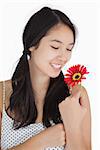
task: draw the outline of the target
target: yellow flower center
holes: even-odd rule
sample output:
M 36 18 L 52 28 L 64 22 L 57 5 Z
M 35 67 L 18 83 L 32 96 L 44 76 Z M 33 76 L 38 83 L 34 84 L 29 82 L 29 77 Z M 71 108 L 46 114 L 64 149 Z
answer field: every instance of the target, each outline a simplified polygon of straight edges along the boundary
M 75 73 L 72 77 L 72 78 L 75 82 L 75 80 L 80 80 L 81 76 L 82 76 L 81 73 Z

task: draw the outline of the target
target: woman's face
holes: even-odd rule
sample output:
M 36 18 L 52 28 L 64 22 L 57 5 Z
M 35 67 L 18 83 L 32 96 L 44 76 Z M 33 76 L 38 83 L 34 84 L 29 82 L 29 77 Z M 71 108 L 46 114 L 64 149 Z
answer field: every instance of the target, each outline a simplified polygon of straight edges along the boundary
M 65 25 L 63 24 L 58 24 L 48 31 L 48 32 L 41 40 L 37 49 L 34 48 L 36 47 L 32 47 L 29 49 L 31 52 L 31 58 L 30 60 L 33 71 L 36 71 L 41 74 L 45 75 L 49 77 L 55 78 L 56 77 L 60 74 L 62 67 L 70 60 L 72 52 L 72 49 L 74 45 L 73 41 L 74 41 L 73 33 L 71 29 Z

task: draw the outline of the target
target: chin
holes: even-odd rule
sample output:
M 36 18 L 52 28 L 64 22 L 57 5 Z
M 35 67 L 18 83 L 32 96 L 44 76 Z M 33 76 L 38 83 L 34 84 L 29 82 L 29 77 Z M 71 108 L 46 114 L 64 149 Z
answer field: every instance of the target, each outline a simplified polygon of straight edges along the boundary
M 58 73 L 50 74 L 49 77 L 54 78 L 58 77 L 60 73 L 61 72 Z

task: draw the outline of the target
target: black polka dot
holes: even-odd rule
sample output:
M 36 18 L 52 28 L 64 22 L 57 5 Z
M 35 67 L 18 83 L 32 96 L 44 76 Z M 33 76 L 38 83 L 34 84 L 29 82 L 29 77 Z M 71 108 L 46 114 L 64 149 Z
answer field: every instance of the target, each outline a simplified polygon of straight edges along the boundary
M 42 123 L 37 123 L 31 124 L 25 127 L 19 128 L 21 129 L 14 130 L 13 127 L 13 121 L 7 114 L 5 110 L 3 110 L 2 121 L 1 139 L 1 146 L 3 150 L 6 150 L 10 148 L 20 144 L 24 142 L 33 136 L 37 135 L 39 133 L 44 130 L 45 130 L 45 128 Z M 57 147 L 49 147 L 44 150 L 64 150 L 64 146 L 61 146 Z M 52 125 L 54 125 L 53 123 L 52 121 Z

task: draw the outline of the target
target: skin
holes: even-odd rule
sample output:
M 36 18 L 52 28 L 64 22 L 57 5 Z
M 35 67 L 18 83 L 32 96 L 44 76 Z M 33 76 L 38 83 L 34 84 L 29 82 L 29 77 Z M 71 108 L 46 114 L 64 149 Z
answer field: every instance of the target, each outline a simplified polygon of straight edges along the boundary
M 72 52 L 72 49 L 74 45 L 72 44 L 74 40 L 73 38 L 73 34 L 69 27 L 66 26 L 62 24 L 58 24 L 57 26 L 50 30 L 48 34 L 41 40 L 40 45 L 36 50 L 35 47 L 31 47 L 30 49 L 32 56 L 29 63 L 31 72 L 31 77 L 33 88 L 34 89 L 40 93 L 36 92 L 36 104 L 39 111 L 38 112 L 38 117 L 37 121 L 41 122 L 42 118 L 43 102 L 44 96 L 48 87 L 50 77 L 54 78 L 58 76 L 61 70 L 62 67 L 70 60 Z M 86 145 L 85 150 L 86 148 L 90 149 L 90 112 L 89 99 L 86 90 L 81 86 L 76 86 L 72 89 L 72 93 L 71 97 L 66 98 L 64 102 L 63 102 L 59 105 L 59 109 L 63 119 L 64 125 L 63 132 L 65 129 L 66 135 L 65 140 L 67 141 L 68 144 L 72 146 L 71 149 L 74 150 L 76 145 L 76 149 L 78 149 L 77 145 L 78 145 L 84 148 L 85 143 Z M 52 64 L 60 64 L 61 68 L 59 69 L 55 69 L 50 65 Z M 76 137 L 76 135 L 72 134 L 74 131 L 79 134 L 79 139 L 75 140 L 77 138 L 73 138 L 74 136 Z M 32 78 L 32 72 L 36 72 L 34 78 Z M 74 144 L 70 143 L 70 141 L 76 141 L 74 142 L 78 144 Z M 81 100 L 81 105 L 79 102 L 80 98 Z M 58 49 L 54 49 L 55 46 Z M 83 128 L 83 134 L 81 131 Z M 40 98 L 43 96 L 43 99 Z M 67 135 L 67 134 L 68 133 L 72 133 Z M 79 143 L 78 141 L 80 141 L 80 145 Z M 84 141 L 84 145 L 82 141 Z M 69 139 L 71 140 L 67 140 L 66 140 L 67 139 Z M 59 41 L 61 42 L 56 42 Z M 71 99 L 71 104 L 70 102 Z
M 50 78 L 50 77 L 54 78 L 58 76 L 60 73 L 63 66 L 70 60 L 72 52 L 74 38 L 73 40 L 73 34 L 71 30 L 67 26 L 60 24 L 58 24 L 58 25 L 49 31 L 46 36 L 41 39 L 43 40 L 41 40 L 38 48 L 36 50 L 35 47 L 31 47 L 29 50 L 31 51 L 31 58 L 29 61 L 30 71 L 32 86 L 35 92 L 35 96 L 37 108 L 38 109 L 39 117 L 38 117 L 41 122 L 42 118 L 42 113 L 44 101 L 44 97 L 46 93 L 49 84 Z M 60 68 L 56 69 L 53 66 L 52 68 L 52 64 L 57 64 L 61 65 Z M 31 75 L 34 74 L 34 77 Z M 55 40 L 57 41 L 52 41 Z M 61 42 L 56 42 L 59 41 Z M 59 34 L 59 38 L 58 36 Z M 58 49 L 55 49 L 56 48 Z
M 47 147 L 52 147 L 65 145 L 67 142 L 67 150 L 79 150 L 81 146 L 81 150 L 90 150 L 90 113 L 89 101 L 88 96 L 86 91 L 83 87 L 79 86 L 75 86 L 72 90 L 72 95 L 69 97 L 65 99 L 65 101 L 59 104 L 59 108 L 64 124 L 58 124 L 48 128 L 37 135 L 31 138 L 22 144 L 18 145 L 19 146 L 14 147 L 15 150 L 34 150 L 32 149 L 38 150 L 42 150 L 46 148 Z M 31 52 L 31 57 L 29 60 L 30 73 L 32 85 L 35 95 L 35 101 L 38 112 L 38 116 L 36 122 L 42 122 L 43 110 L 44 98 L 48 88 L 50 80 L 50 77 L 54 78 L 58 76 L 63 66 L 70 60 L 72 52 L 72 49 L 74 45 L 73 42 L 74 41 L 73 36 L 71 29 L 63 24 L 58 24 L 49 31 L 46 36 L 42 38 L 39 44 L 39 48 L 32 47 L 29 49 Z M 59 68 L 55 68 L 56 63 L 56 67 L 61 66 Z M 42 143 L 38 144 L 38 142 L 39 141 Z M 12 150 L 14 149 L 12 148 L 8 150 Z
M 79 85 L 77 85 L 73 87 L 72 91 L 71 96 L 67 97 L 64 101 L 59 104 L 59 108 L 63 121 L 66 133 L 67 133 L 67 146 L 66 146 L 65 150 L 66 150 L 66 148 L 69 150 L 76 150 L 74 149 L 80 150 L 80 146 L 81 148 L 81 150 L 91 150 L 91 120 L 90 109 L 89 98 L 87 92 L 85 88 Z

